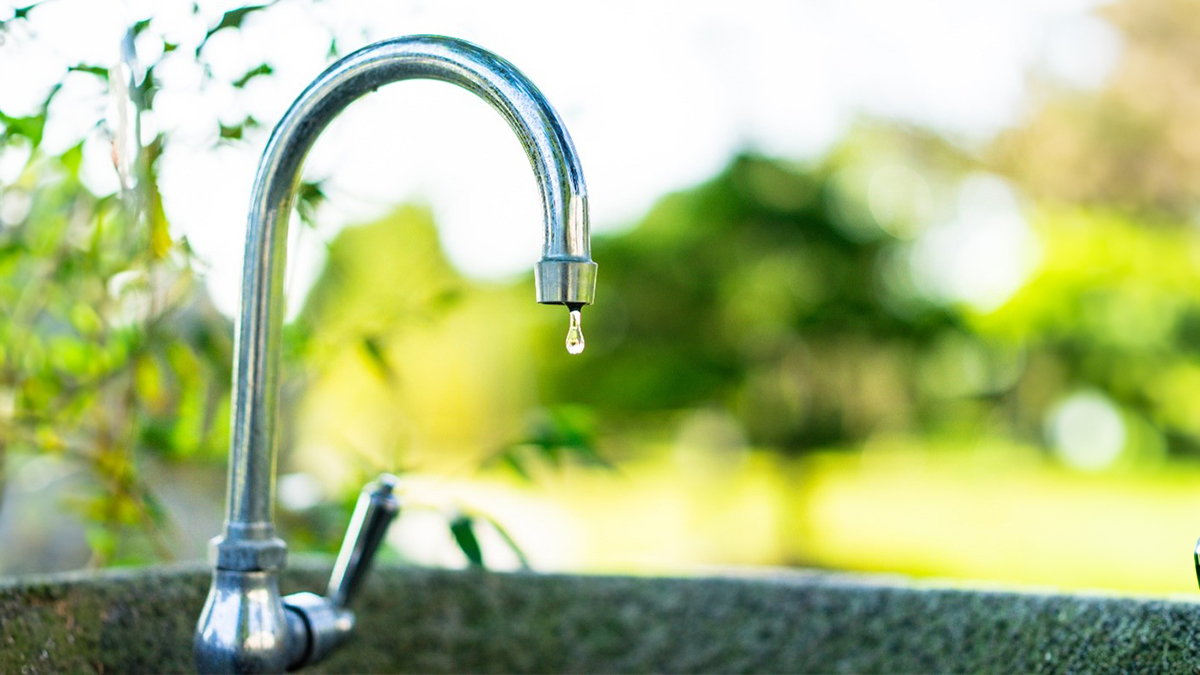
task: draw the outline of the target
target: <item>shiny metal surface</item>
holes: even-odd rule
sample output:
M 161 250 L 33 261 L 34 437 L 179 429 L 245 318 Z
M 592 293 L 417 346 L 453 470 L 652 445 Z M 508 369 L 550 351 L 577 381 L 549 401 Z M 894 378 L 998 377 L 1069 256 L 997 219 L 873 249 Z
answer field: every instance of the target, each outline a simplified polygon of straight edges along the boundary
M 296 655 L 297 641 L 289 627 L 278 585 L 278 576 L 276 571 L 249 572 L 216 569 L 208 598 L 202 612 L 194 642 L 196 667 L 200 673 L 282 673 Z
M 353 612 L 333 604 L 328 599 L 309 592 L 287 595 L 283 600 L 290 620 L 294 617 L 300 624 L 300 629 L 291 631 L 293 637 L 299 636 L 289 653 L 288 669 L 293 670 L 321 660 L 347 639 L 356 622 Z
M 214 582 L 197 630 L 196 659 L 201 672 L 272 672 L 302 664 L 292 662 L 297 652 L 315 658 L 312 644 L 332 644 L 326 637 L 314 638 L 313 616 L 325 616 L 343 626 L 341 614 L 327 612 L 308 598 L 285 605 L 274 582 L 263 582 L 261 574 L 273 578 L 285 562 L 286 544 L 275 536 L 273 515 L 276 458 L 280 347 L 288 223 L 305 157 L 326 125 L 355 99 L 386 84 L 408 79 L 435 79 L 458 85 L 480 96 L 506 119 L 527 153 L 539 188 L 544 216 L 542 258 L 535 271 L 538 302 L 576 307 L 593 302 L 596 264 L 591 261 L 586 187 L 574 147 L 562 121 L 537 88 L 509 62 L 471 43 L 441 36 L 408 36 L 376 43 L 346 56 L 317 77 L 294 102 L 273 131 L 259 166 L 251 197 L 235 353 L 232 433 L 225 528 L 212 542 Z M 344 607 L 377 545 L 381 522 L 374 515 L 347 544 L 359 548 L 359 558 L 346 551 L 331 586 L 333 608 Z
M 570 306 L 590 304 L 594 293 L 597 267 L 595 263 L 570 260 L 544 259 L 535 265 L 535 279 L 537 302 L 547 304 L 564 304 Z
M 371 562 L 389 527 L 399 513 L 399 503 L 393 492 L 397 484 L 396 476 L 385 474 L 363 490 L 359 497 L 333 570 L 325 597 L 336 607 L 343 608 L 347 606 L 369 571 Z

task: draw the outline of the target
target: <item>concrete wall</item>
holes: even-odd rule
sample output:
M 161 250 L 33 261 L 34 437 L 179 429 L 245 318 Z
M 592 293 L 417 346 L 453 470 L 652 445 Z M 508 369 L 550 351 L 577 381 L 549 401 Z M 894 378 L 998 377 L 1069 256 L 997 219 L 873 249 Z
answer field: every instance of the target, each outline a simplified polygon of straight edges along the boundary
M 669 579 L 520 575 L 386 568 L 376 571 L 358 601 L 359 627 L 353 642 L 311 672 L 859 672 L 1200 673 L 1200 605 L 1094 597 L 1034 595 L 912 588 L 853 577 L 801 574 L 780 577 Z M 189 671 L 192 629 L 208 588 L 208 572 L 194 565 L 8 581 L 0 585 L 0 673 L 120 673 Z M 327 570 L 321 563 L 294 562 L 285 578 L 284 592 L 322 589 Z

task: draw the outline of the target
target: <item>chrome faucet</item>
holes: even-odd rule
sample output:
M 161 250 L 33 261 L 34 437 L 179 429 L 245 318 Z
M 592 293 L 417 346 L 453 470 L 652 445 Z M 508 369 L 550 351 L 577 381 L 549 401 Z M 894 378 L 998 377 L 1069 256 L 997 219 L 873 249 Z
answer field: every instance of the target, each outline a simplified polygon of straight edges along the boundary
M 319 134 L 336 115 L 357 98 L 393 81 L 421 78 L 448 81 L 477 94 L 505 117 L 526 151 L 539 186 L 545 220 L 542 257 L 535 267 L 536 298 L 539 303 L 567 305 L 572 315 L 567 347 L 573 351 L 583 347 L 578 332 L 578 309 L 594 300 L 596 265 L 591 259 L 585 183 L 573 144 L 560 118 L 536 87 L 509 62 L 469 42 L 441 36 L 407 36 L 379 42 L 347 55 L 315 79 L 290 107 L 272 133 L 259 166 L 251 198 L 233 379 L 234 386 L 227 510 L 223 534 L 210 542 L 213 583 L 198 623 L 194 644 L 196 664 L 201 672 L 282 672 L 317 662 L 350 633 L 355 619 L 348 605 L 399 506 L 394 493 L 395 479 L 386 475 L 365 489 L 359 500 L 325 597 L 308 592 L 281 597 L 277 580 L 286 560 L 286 545 L 274 530 L 274 506 L 282 303 L 288 224 L 304 159 Z

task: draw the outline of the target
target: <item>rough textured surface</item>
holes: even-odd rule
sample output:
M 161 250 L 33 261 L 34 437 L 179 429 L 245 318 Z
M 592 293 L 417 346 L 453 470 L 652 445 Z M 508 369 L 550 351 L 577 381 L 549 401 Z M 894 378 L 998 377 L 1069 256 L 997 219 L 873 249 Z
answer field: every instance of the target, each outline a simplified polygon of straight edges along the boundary
M 1097 597 L 1035 595 L 908 588 L 837 576 L 791 575 L 781 577 L 670 579 L 517 575 L 388 568 L 376 571 L 358 601 L 359 627 L 355 640 L 311 672 L 874 672 L 1200 673 L 1200 605 Z M 195 566 L 131 570 L 0 583 L 0 673 L 100 672 L 117 673 L 190 671 L 192 630 L 208 587 L 208 571 Z M 284 592 L 321 587 L 327 570 L 320 563 L 296 562 L 285 576 Z

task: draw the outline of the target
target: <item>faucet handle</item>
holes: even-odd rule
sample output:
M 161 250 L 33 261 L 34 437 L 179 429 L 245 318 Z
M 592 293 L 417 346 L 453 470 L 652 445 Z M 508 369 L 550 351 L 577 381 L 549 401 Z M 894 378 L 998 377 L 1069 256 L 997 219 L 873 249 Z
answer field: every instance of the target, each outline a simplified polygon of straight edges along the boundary
M 395 475 L 385 473 L 364 488 L 359 497 L 331 576 L 325 598 L 337 608 L 345 608 L 358 589 L 369 570 L 372 560 L 390 525 L 399 512 L 399 503 L 394 493 L 398 480 Z
M 370 564 L 390 524 L 398 514 L 400 504 L 393 493 L 398 481 L 394 475 L 383 474 L 374 482 L 366 486 L 360 495 L 333 571 L 325 598 L 309 592 L 294 593 L 283 598 L 283 605 L 288 611 L 288 671 L 319 661 L 347 638 L 356 620 L 347 605 L 369 570 Z

